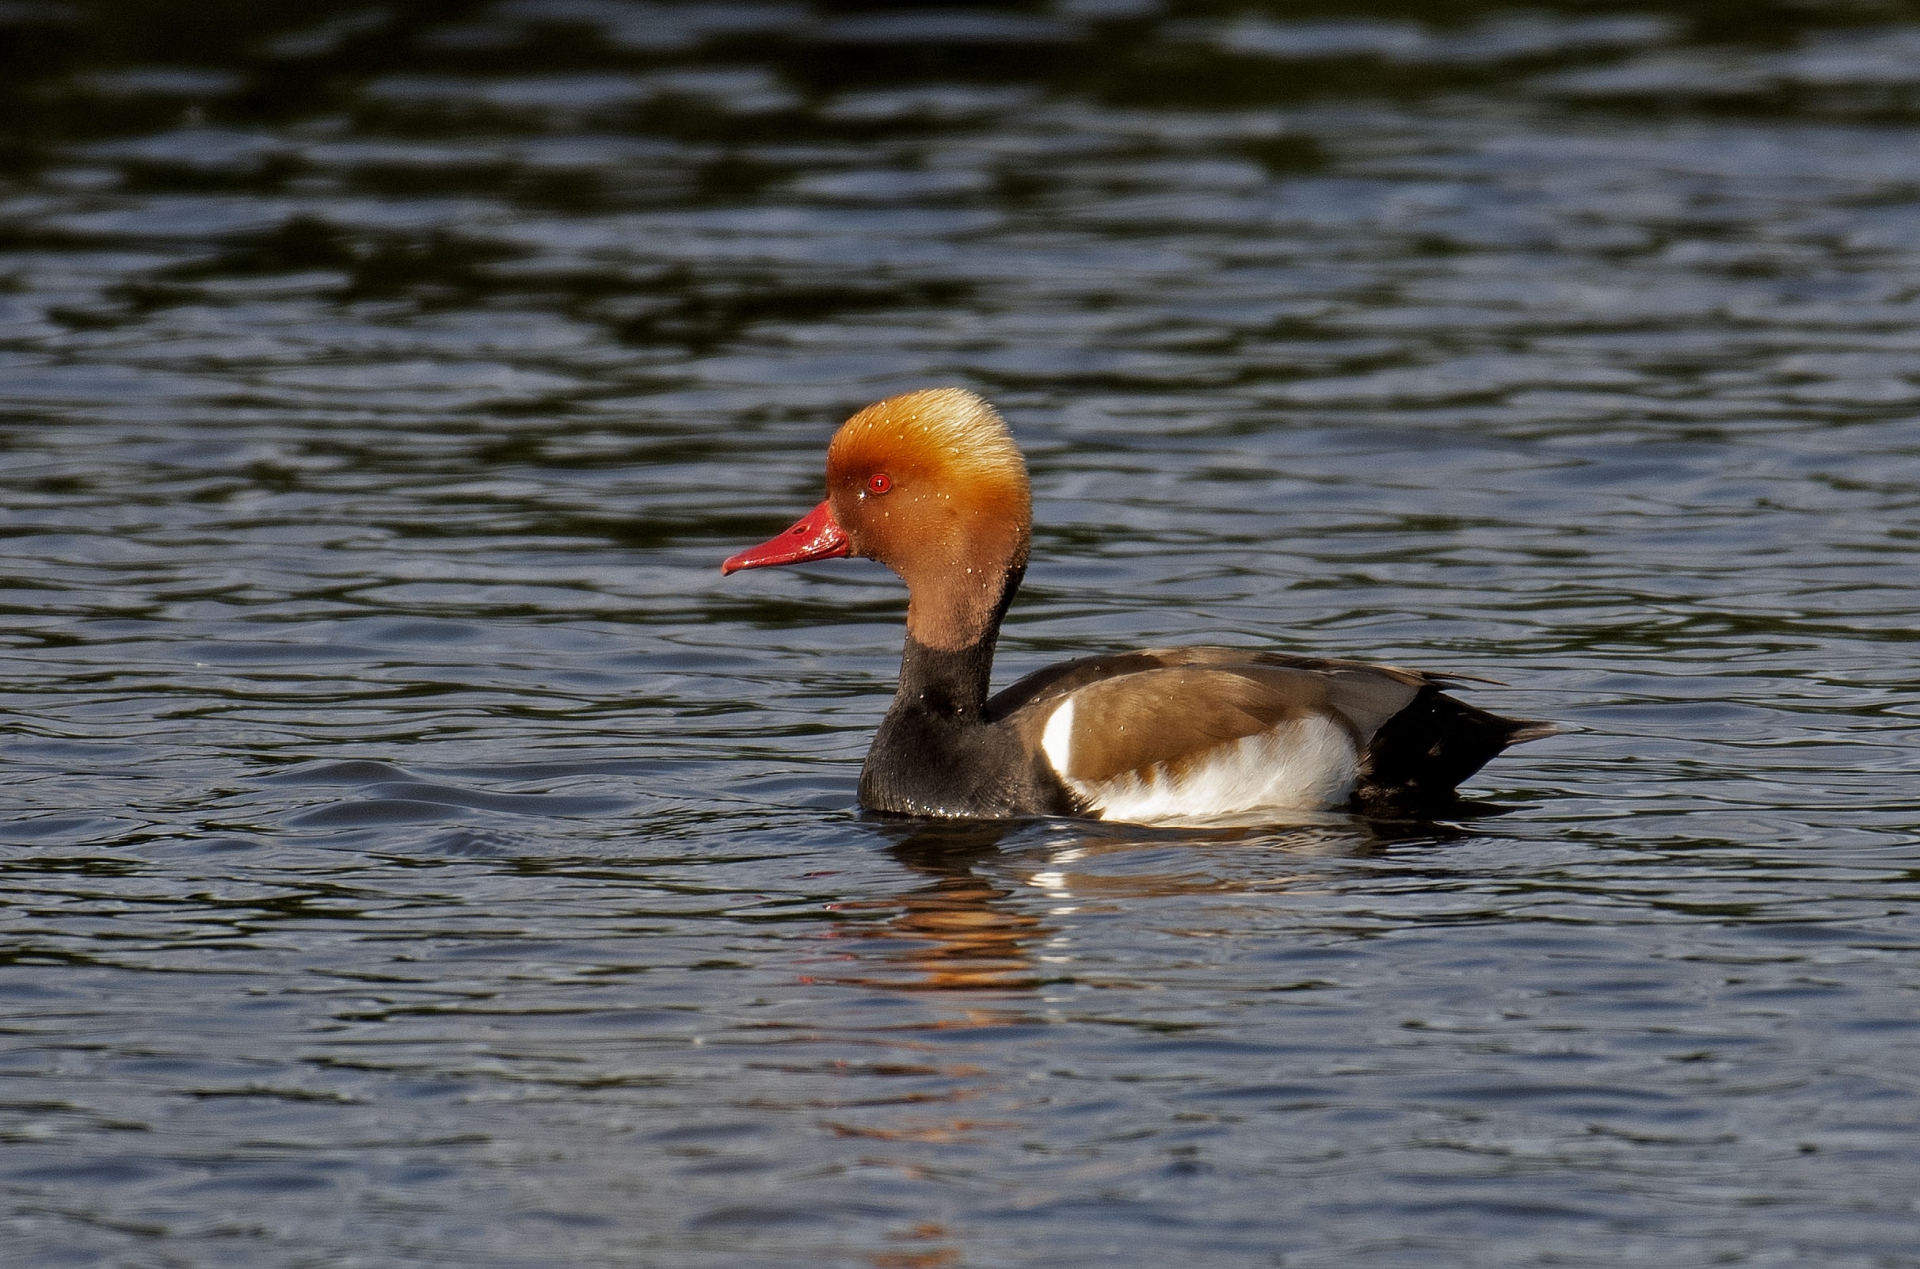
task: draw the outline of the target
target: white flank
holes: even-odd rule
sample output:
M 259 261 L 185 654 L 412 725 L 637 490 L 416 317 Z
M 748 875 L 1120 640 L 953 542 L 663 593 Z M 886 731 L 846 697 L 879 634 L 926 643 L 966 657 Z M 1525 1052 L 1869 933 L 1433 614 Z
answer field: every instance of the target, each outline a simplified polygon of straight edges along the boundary
M 1070 758 L 1072 732 L 1075 707 L 1073 698 L 1069 694 L 1050 716 L 1042 733 L 1041 748 L 1057 774 L 1065 781 Z
M 1102 781 L 1065 780 L 1102 819 L 1140 823 L 1211 818 L 1267 810 L 1324 810 L 1341 805 L 1349 796 L 1358 773 L 1358 753 L 1348 733 L 1332 719 L 1313 716 L 1284 722 L 1269 730 L 1215 747 L 1186 765 L 1185 771 L 1176 777 L 1165 763 Z M 1054 713 L 1045 730 L 1042 746 L 1058 771 L 1064 772 L 1072 707 L 1070 701 Z

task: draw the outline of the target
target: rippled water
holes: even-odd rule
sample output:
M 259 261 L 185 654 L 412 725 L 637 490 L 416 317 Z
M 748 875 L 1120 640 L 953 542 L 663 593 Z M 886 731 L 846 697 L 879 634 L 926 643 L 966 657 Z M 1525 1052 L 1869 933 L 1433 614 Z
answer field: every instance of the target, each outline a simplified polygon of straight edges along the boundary
M 526 0 L 366 6 L 0 4 L 0 714 L 1 1233 L 9 1266 L 1086 1265 L 1909 1265 L 1920 1261 L 1920 948 L 1914 693 L 1920 486 L 1920 10 L 1910 5 L 1223 5 L 1084 0 L 1026 9 Z M 1476 702 L 1576 728 L 1493 763 L 1459 821 L 1193 833 L 1062 822 L 949 828 L 862 820 L 852 787 L 896 668 L 904 595 L 877 565 L 846 563 L 720 579 L 717 563 L 815 502 L 824 440 L 846 412 L 889 392 L 949 382 L 986 392 L 1011 418 L 1037 478 L 1036 563 L 1004 637 L 999 682 L 1068 654 L 1197 639 L 1373 658 L 1497 677 Z

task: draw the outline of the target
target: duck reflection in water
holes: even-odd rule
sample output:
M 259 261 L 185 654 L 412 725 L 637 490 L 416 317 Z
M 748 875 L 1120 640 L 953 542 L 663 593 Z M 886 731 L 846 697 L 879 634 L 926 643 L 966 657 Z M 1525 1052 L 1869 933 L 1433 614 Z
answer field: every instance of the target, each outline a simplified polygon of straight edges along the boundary
M 1033 949 L 1052 933 L 1038 915 L 1016 902 L 1017 890 L 977 870 L 976 866 L 999 855 L 1000 842 L 1024 828 L 1017 822 L 979 821 L 879 826 L 897 839 L 888 851 L 907 868 L 931 880 L 902 896 L 850 902 L 841 907 L 850 914 L 892 910 L 893 915 L 882 923 L 849 923 L 846 934 L 868 940 L 886 939 L 882 972 L 853 979 L 876 986 L 936 991 L 1031 991 L 1043 982 Z
M 888 852 L 928 883 L 897 897 L 846 902 L 839 908 L 851 917 L 840 933 L 866 945 L 856 954 L 869 968 L 838 980 L 884 988 L 952 992 L 1032 992 L 1048 981 L 1075 977 L 1056 928 L 1044 919 L 1048 909 L 1061 916 L 1118 900 L 1210 892 L 1276 892 L 1313 884 L 1307 875 L 1279 863 L 1285 859 L 1378 856 L 1397 844 L 1432 844 L 1471 835 L 1460 825 L 1327 815 L 1291 825 L 1170 830 L 1125 826 L 1107 832 L 1079 823 L 1039 821 L 876 821 L 873 826 L 895 839 Z

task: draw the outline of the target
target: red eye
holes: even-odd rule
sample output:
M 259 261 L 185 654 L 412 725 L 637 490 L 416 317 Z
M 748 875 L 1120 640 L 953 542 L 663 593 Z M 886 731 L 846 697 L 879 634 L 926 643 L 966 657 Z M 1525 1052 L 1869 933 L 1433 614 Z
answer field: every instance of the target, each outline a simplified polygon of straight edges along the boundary
M 876 472 L 868 480 L 866 486 L 868 492 L 877 495 L 885 495 L 892 487 L 892 481 L 886 473 Z

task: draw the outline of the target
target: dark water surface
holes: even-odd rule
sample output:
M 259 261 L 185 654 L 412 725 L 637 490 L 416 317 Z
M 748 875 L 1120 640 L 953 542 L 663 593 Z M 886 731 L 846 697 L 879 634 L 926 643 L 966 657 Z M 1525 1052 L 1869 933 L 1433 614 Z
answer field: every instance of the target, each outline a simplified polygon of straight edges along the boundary
M 1920 796 L 1915 748 L 1920 509 L 1920 8 L 1903 4 L 1186 4 L 1093 0 L 1020 8 L 521 0 L 417 5 L 0 3 L 0 868 L 0 1259 L 10 1266 L 1439 1265 L 1920 1265 Z M 905 597 L 878 566 L 855 562 L 720 579 L 716 563 L 815 502 L 824 440 L 848 411 L 889 392 L 955 382 L 1000 403 L 1032 457 L 1037 562 L 1004 638 L 1000 682 L 1060 656 L 1177 640 L 1248 643 L 1488 674 L 1479 703 L 1579 729 L 1508 755 L 1473 782 L 1484 812 L 1446 825 L 1325 821 L 1211 834 L 1070 823 L 948 828 L 862 821 L 851 806 L 857 765 L 892 684 Z

